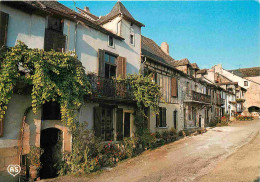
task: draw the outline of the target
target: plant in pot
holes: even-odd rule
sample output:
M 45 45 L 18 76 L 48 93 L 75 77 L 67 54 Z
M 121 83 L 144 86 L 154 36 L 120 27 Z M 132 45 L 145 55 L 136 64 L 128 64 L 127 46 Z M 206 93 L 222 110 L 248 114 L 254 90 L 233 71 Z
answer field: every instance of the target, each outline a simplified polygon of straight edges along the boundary
M 38 173 L 41 167 L 41 165 L 40 158 L 43 152 L 43 149 L 39 148 L 41 147 L 31 146 L 30 149 L 30 153 L 28 155 L 28 159 L 30 163 L 30 173 L 31 177 L 33 180 L 37 178 L 38 177 Z

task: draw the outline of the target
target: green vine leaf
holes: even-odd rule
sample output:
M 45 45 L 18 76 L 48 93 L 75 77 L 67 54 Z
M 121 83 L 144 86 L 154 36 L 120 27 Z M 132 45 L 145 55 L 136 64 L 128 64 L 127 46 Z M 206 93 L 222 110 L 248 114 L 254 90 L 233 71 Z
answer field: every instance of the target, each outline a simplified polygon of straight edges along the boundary
M 11 48 L 5 49 L 1 48 L 0 57 L 0 117 L 3 118 L 14 89 L 18 82 L 22 81 L 28 85 L 26 86 L 32 86 L 32 90 L 31 95 L 33 112 L 36 113 L 41 105 L 50 101 L 57 101 L 61 107 L 61 116 L 63 122 L 69 126 L 73 124 L 74 120 L 74 110 L 78 109 L 83 104 L 83 96 L 90 93 L 90 83 L 88 82 L 84 67 L 73 52 L 64 53 L 52 51 L 46 51 L 38 49 L 31 49 L 22 42 L 18 41 L 17 45 Z

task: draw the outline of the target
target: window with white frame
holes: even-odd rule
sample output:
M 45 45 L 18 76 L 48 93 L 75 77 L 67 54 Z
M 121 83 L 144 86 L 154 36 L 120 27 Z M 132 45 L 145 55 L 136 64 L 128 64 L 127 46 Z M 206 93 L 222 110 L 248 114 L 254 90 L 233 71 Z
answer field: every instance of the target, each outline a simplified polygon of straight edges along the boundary
M 109 47 L 113 47 L 114 49 L 114 38 L 112 36 L 108 35 L 108 45 Z
M 248 86 L 248 81 L 244 81 L 244 86 Z

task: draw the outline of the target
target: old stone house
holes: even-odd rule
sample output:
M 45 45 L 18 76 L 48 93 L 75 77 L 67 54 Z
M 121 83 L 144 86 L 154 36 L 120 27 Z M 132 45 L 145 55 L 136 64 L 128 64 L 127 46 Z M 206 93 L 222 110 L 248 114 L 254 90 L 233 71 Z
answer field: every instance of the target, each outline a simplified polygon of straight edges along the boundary
M 127 87 L 124 85 L 116 84 L 111 78 L 119 76 L 125 78 L 126 74 L 139 73 L 141 58 L 141 29 L 144 25 L 134 19 L 121 2 L 117 2 L 109 14 L 98 19 L 88 11 L 82 10 L 78 13 L 57 2 L 51 1 L 39 2 L 22 1 L 18 2 L 1 2 L 0 10 L 1 16 L 1 46 L 13 47 L 19 39 L 31 48 L 37 48 L 47 50 L 53 49 L 56 51 L 75 51 L 86 70 L 93 88 L 93 95 L 86 99 L 85 103 L 78 112 L 78 120 L 81 122 L 88 122 L 88 129 L 94 129 L 96 134 L 105 140 L 118 140 L 124 137 L 131 137 L 134 133 L 133 117 L 134 107 L 133 99 L 130 92 L 122 92 L 119 90 Z M 11 164 L 20 164 L 20 161 L 26 162 L 24 159 L 30 150 L 30 146 L 33 145 L 46 149 L 45 152 L 53 152 L 48 148 L 53 148 L 57 143 L 59 138 L 62 142 L 62 152 L 67 151 L 71 151 L 72 145 L 71 140 L 71 136 L 67 128 L 60 122 L 59 105 L 55 103 L 47 103 L 43 105 L 41 111 L 36 115 L 29 111 L 24 128 L 23 142 L 21 143 L 21 135 L 20 130 L 22 126 L 22 119 L 25 111 L 31 104 L 30 94 L 20 94 L 14 93 L 7 110 L 4 120 L 1 120 L 0 126 L 0 176 L 8 181 L 10 177 L 6 171 L 7 166 Z M 41 177 L 52 177 L 56 174 L 50 174 L 45 171 Z M 44 164 L 42 170 L 48 170 L 48 166 Z
M 152 74 L 155 82 L 160 85 L 163 97 L 163 100 L 160 104 L 160 112 L 159 116 L 150 115 L 149 120 L 149 127 L 152 132 L 159 131 L 159 132 L 174 128 L 177 130 L 189 129 L 207 126 L 211 119 L 221 115 L 221 99 L 220 94 L 223 89 L 220 87 L 210 82 L 205 81 L 197 76 L 199 69 L 196 64 L 191 64 L 187 58 L 179 61 L 172 58 L 169 53 L 169 46 L 165 41 L 159 47 L 152 39 L 142 36 L 142 68 L 144 74 Z
M 255 112 L 250 109 L 254 108 L 258 108 L 259 106 L 259 96 L 260 92 L 258 91 L 260 87 L 259 83 L 257 80 L 259 76 L 259 70 L 256 66 L 256 68 L 248 68 L 248 78 L 246 77 L 247 69 L 243 69 L 245 70 L 245 74 L 243 75 L 242 71 L 236 70 L 226 70 L 222 68 L 222 65 L 216 65 L 211 68 L 212 69 L 207 69 L 205 75 L 204 73 L 204 77 L 216 83 L 231 93 L 235 94 L 235 101 L 233 97 L 233 95 L 228 104 L 226 104 L 226 111 L 231 110 L 231 114 L 232 116 L 234 112 L 240 114 L 250 114 L 249 110 L 255 114 L 257 116 L 258 116 L 257 111 Z M 235 106 L 235 109 L 230 109 Z
M 229 70 L 227 71 L 234 75 L 233 76 L 240 80 L 240 82 L 247 90 L 244 96 L 245 101 L 246 101 L 244 106 L 250 114 L 251 114 L 256 117 L 259 117 L 260 107 L 260 67 L 253 67 L 251 68 L 243 68 L 235 70 Z M 244 78 L 242 79 L 240 79 L 236 77 Z

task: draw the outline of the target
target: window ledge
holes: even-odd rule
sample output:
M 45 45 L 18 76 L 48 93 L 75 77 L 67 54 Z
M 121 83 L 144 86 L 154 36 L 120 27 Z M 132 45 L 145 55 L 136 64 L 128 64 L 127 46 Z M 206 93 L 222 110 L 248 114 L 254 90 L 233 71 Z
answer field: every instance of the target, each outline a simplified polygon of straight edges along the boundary
M 168 127 L 157 127 L 155 128 L 162 129 L 168 129 L 170 127 L 166 126 Z

